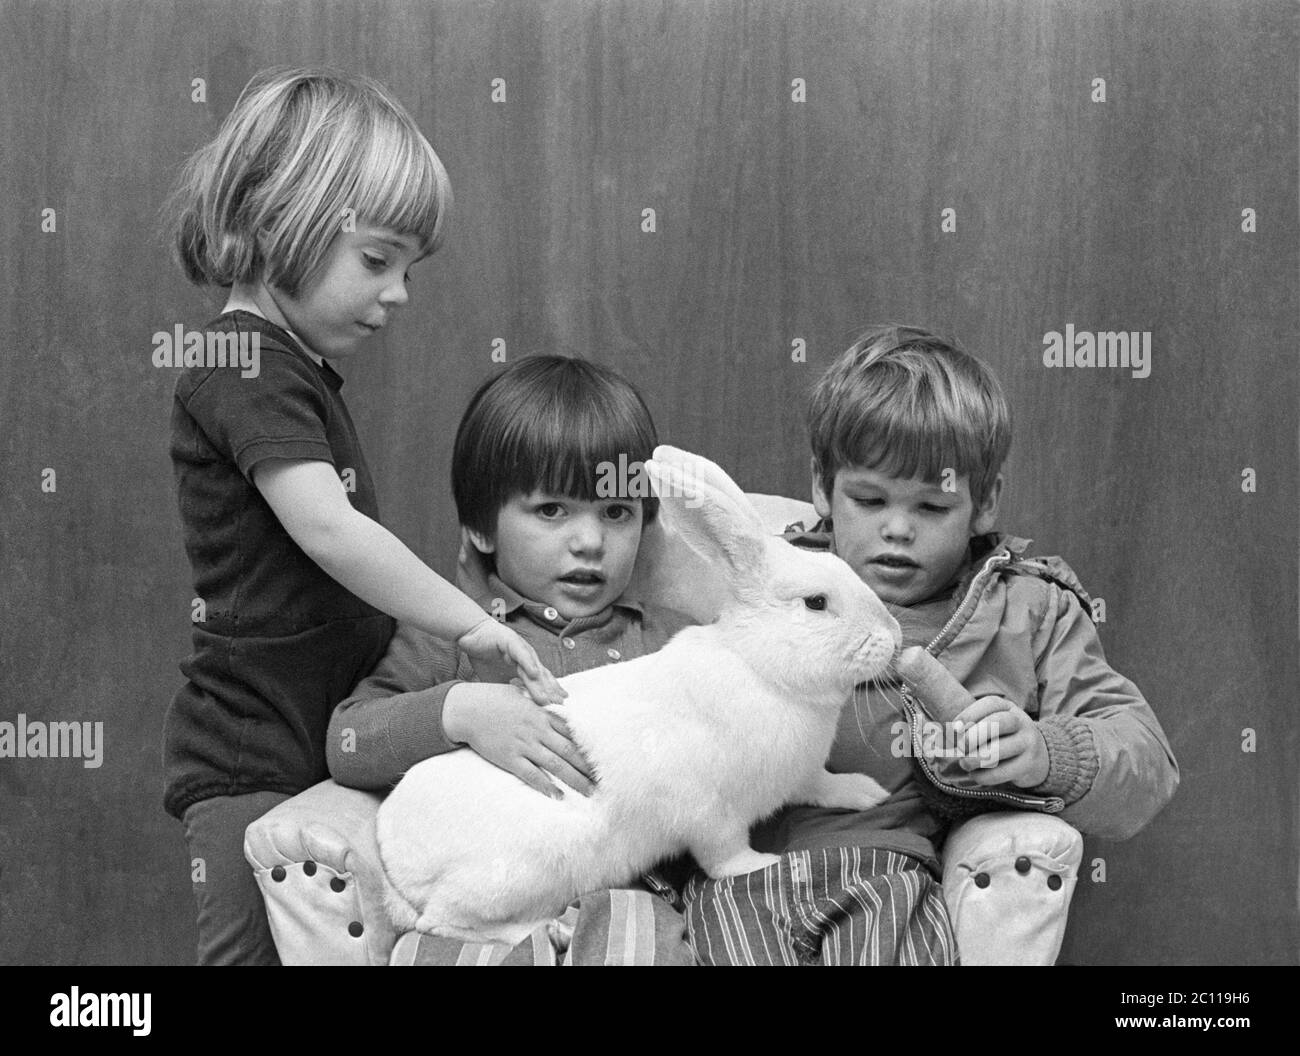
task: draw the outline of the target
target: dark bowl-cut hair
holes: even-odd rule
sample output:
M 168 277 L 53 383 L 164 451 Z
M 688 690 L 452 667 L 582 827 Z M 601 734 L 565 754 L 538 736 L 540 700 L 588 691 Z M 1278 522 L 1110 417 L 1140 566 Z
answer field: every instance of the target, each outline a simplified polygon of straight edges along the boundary
M 524 357 L 481 385 L 471 398 L 456 433 L 452 459 L 452 489 L 461 525 L 487 535 L 495 533 L 499 511 L 512 497 L 537 490 L 591 501 L 612 496 L 597 493 L 602 464 L 618 469 L 621 455 L 629 481 L 658 445 L 652 417 L 636 388 L 615 371 L 582 359 L 550 355 Z M 658 499 L 643 497 L 643 524 L 653 520 L 658 511 Z

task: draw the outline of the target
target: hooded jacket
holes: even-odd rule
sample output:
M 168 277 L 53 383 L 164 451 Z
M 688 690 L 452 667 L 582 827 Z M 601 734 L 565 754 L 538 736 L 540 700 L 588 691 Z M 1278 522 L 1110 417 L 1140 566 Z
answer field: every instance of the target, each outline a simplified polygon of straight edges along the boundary
M 985 809 L 1028 809 L 1054 812 L 1086 835 L 1122 840 L 1141 830 L 1168 802 L 1180 782 L 1177 763 L 1159 721 L 1137 687 L 1107 664 L 1092 618 L 1091 601 L 1068 564 L 1056 557 L 1025 557 L 1030 541 L 996 533 L 973 538 L 966 568 L 943 611 L 949 612 L 937 633 L 919 633 L 906 608 L 887 606 L 900 620 L 907 644 L 922 644 L 976 697 L 994 695 L 1006 698 L 1034 717 L 1049 749 L 1049 773 L 1043 784 L 1026 790 L 1009 784 L 985 790 L 947 768 L 923 761 L 918 733 L 925 716 L 910 695 L 892 687 L 869 685 L 844 712 L 828 766 L 834 772 L 867 772 L 895 794 L 873 810 L 857 814 L 793 807 L 779 819 L 775 841 L 795 850 L 823 847 L 862 837 L 861 842 L 925 855 L 942 836 L 945 822 Z M 834 551 L 833 529 L 823 521 L 807 532 L 796 526 L 784 536 L 795 545 Z

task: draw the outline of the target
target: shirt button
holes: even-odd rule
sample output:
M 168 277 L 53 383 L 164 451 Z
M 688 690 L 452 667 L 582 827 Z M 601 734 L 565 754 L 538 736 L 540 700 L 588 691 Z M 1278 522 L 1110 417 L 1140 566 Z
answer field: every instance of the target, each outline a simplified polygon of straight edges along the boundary
M 621 659 L 621 654 L 619 650 L 610 647 L 607 651 L 607 656 L 612 660 L 616 661 Z
M 569 637 L 565 637 L 562 639 L 562 643 L 566 649 L 571 649 L 575 648 L 575 640 Z
M 553 621 L 558 619 L 558 611 L 553 607 L 548 607 L 544 609 L 543 615 L 548 620 Z

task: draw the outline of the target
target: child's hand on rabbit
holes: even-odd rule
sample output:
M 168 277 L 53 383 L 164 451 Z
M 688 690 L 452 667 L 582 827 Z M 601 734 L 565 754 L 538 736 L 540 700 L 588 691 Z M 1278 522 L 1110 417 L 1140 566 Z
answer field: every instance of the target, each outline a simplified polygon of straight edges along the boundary
M 558 704 L 568 695 L 547 668 L 542 664 L 533 647 L 516 632 L 492 617 L 486 617 L 457 640 L 457 646 L 470 656 L 482 661 L 505 661 L 514 667 L 524 687 L 535 702 L 541 705 Z
M 979 785 L 1013 784 L 1025 788 L 1035 787 L 1047 779 L 1050 760 L 1045 738 L 1035 721 L 1023 710 L 1010 701 L 998 696 L 982 696 L 960 713 L 953 723 L 961 723 L 961 735 L 957 745 L 965 751 L 958 764 L 971 774 L 971 779 Z
M 443 719 L 444 731 L 450 739 L 467 745 L 486 760 L 517 777 L 536 791 L 553 798 L 561 798 L 561 794 L 550 779 L 551 775 L 584 795 L 589 795 L 593 787 L 589 765 L 573 742 L 569 729 L 563 718 L 535 704 L 516 684 L 466 683 L 455 685 L 449 692 L 444 704 Z

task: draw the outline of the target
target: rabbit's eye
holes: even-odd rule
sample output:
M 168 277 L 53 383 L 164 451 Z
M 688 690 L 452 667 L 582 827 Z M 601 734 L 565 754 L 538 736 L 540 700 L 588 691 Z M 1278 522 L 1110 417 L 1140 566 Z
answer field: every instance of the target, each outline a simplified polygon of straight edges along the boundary
M 805 605 L 809 610 L 820 611 L 826 609 L 827 599 L 825 594 L 815 594 L 804 598 Z

